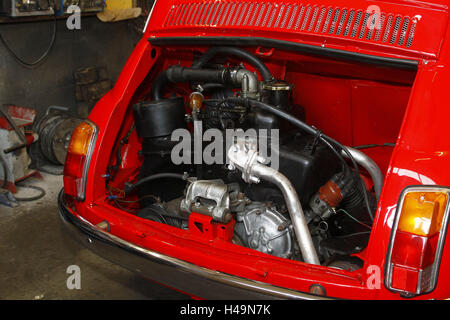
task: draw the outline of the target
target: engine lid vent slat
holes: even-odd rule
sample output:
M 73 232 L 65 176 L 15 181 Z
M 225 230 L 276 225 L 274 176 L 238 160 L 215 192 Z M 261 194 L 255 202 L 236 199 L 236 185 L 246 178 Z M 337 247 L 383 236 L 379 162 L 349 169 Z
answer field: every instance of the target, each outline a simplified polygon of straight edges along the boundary
M 164 21 L 164 27 L 168 28 L 201 26 L 234 27 L 246 27 L 251 26 L 274 30 L 291 30 L 319 34 L 324 34 L 344 38 L 350 38 L 408 48 L 412 46 L 416 33 L 418 20 L 413 17 L 387 12 L 378 12 L 352 8 L 321 5 L 310 3 L 294 3 L 285 1 L 277 2 L 267 2 L 234 0 L 220 1 L 209 0 L 201 2 L 188 2 L 172 4 Z

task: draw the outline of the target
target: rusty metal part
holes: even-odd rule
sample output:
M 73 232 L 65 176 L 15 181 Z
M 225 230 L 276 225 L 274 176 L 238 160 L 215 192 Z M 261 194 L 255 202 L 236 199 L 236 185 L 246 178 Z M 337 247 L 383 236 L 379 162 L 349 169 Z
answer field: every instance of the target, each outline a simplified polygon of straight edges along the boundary
M 330 207 L 336 207 L 340 204 L 343 199 L 343 196 L 341 191 L 338 185 L 332 180 L 330 180 L 324 185 L 319 189 L 319 193 L 320 199 L 327 203 Z

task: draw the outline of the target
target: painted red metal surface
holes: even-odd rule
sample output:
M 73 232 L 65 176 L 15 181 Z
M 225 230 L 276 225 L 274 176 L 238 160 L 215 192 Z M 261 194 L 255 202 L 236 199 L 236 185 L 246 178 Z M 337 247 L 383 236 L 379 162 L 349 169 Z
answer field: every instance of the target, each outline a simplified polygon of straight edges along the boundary
M 306 292 L 312 284 L 322 284 L 329 296 L 353 299 L 401 299 L 400 295 L 388 291 L 383 284 L 383 270 L 392 225 L 399 195 L 407 185 L 425 184 L 450 185 L 450 156 L 448 122 L 450 115 L 447 92 L 450 81 L 450 51 L 447 2 L 384 1 L 314 1 L 318 5 L 366 9 L 369 4 L 379 5 L 383 11 L 410 17 L 419 14 L 422 18 L 418 24 L 413 44 L 408 48 L 396 45 L 392 46 L 363 39 L 352 39 L 319 33 L 309 33 L 296 30 L 279 30 L 246 26 L 223 27 L 211 25 L 167 26 L 169 11 L 178 5 L 192 2 L 175 0 L 171 1 L 158 1 L 147 31 L 132 53 L 115 86 L 96 106 L 89 119 L 98 125 L 99 133 L 90 166 L 85 203 L 75 203 L 77 214 L 94 224 L 107 220 L 113 234 L 138 245 L 211 269 Z M 380 80 L 391 77 L 387 69 L 364 71 L 366 67 L 361 65 L 358 70 L 363 80 L 336 80 L 318 75 L 303 74 L 304 70 L 290 71 L 276 63 L 268 64 L 273 72 L 291 77 L 300 93 L 295 99 L 305 105 L 308 120 L 344 143 L 354 144 L 396 142 L 396 148 L 373 149 L 368 152 L 380 165 L 386 173 L 385 183 L 378 206 L 369 244 L 358 256 L 364 260 L 364 268 L 353 272 L 332 269 L 274 257 L 216 238 L 200 241 L 189 232 L 139 218 L 116 208 L 106 198 L 104 175 L 109 164 L 109 157 L 118 141 L 126 134 L 127 126 L 131 121 L 129 106 L 146 96 L 146 89 L 158 71 L 169 63 L 170 53 L 161 65 L 162 48 L 151 46 L 146 38 L 164 36 L 214 36 L 231 34 L 242 37 L 258 36 L 314 44 L 323 44 L 335 48 L 387 57 L 399 57 L 417 60 L 420 64 L 416 75 L 399 71 L 396 75 L 396 84 L 388 83 L 376 87 L 370 80 Z M 450 245 L 444 247 L 437 287 L 432 293 L 417 298 L 424 299 L 450 298 Z M 380 286 L 373 287 L 370 277 L 378 270 L 381 277 Z M 186 64 L 192 59 L 192 52 L 187 50 L 177 63 Z M 337 73 L 348 66 L 338 61 L 330 64 Z M 342 97 L 334 102 L 326 98 L 334 92 Z M 285 59 L 298 59 L 297 55 L 284 53 Z M 318 86 L 314 82 L 322 83 L 321 92 L 314 92 Z M 373 135 L 374 128 L 383 130 L 382 134 Z M 323 117 L 319 112 L 330 112 L 333 116 Z M 368 95 L 374 98 L 368 102 L 363 99 Z M 297 4 L 301 2 L 284 1 L 285 4 Z M 346 105 L 362 106 L 352 110 Z M 402 105 L 408 107 L 401 109 L 391 108 Z M 122 182 L 127 179 L 128 173 L 121 178 Z M 337 121 L 344 123 L 336 126 Z M 234 1 L 218 1 L 226 3 Z
M 23 107 L 10 105 L 6 109 L 9 115 L 13 120 L 17 122 L 16 125 L 19 128 L 32 125 L 34 121 L 36 116 L 36 112 L 34 109 Z M 10 130 L 10 131 L 14 130 L 9 123 L 5 117 L 0 117 L 0 129 Z
M 204 1 L 173 0 L 175 1 L 159 1 L 154 9 L 156 13 L 149 25 L 148 34 L 152 37 L 184 36 L 191 33 L 200 36 L 224 35 L 229 36 L 245 34 L 254 37 L 268 37 L 283 40 L 295 41 L 341 49 L 369 53 L 381 51 L 393 56 L 409 56 L 425 58 L 435 58 L 439 57 L 442 40 L 446 30 L 448 4 L 435 2 L 401 1 L 374 1 L 354 0 L 350 1 L 340 0 L 317 0 L 303 1 L 287 0 L 267 1 L 261 0 L 251 1 L 237 0 L 215 1 Z M 381 27 L 370 30 L 366 21 L 373 18 L 373 26 Z M 378 14 L 375 18 L 365 13 L 375 9 Z

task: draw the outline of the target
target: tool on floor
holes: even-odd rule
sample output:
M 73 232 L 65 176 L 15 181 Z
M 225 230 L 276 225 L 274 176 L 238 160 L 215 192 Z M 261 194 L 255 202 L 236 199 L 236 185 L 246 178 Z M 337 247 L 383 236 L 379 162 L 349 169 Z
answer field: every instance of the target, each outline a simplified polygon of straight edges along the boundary
M 0 205 L 2 205 L 7 206 L 12 208 L 18 206 L 18 202 L 17 201 L 14 197 L 10 191 L 3 189 L 0 188 Z
M 38 135 L 34 132 L 25 129 L 33 124 L 36 114 L 35 110 L 28 108 L 11 105 L 2 105 L 0 109 L 0 187 L 15 193 L 16 191 L 16 183 L 38 173 L 36 170 L 30 168 L 31 160 L 27 152 L 27 147 L 38 140 Z

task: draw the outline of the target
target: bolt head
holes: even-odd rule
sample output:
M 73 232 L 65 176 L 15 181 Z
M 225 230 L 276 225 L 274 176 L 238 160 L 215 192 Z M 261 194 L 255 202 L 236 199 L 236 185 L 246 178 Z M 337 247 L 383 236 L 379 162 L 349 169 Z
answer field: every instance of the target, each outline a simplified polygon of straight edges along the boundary
M 262 164 L 266 164 L 267 163 L 267 159 L 261 156 L 257 156 L 257 161 Z
M 256 184 L 260 183 L 260 178 L 253 176 L 251 176 L 249 180 L 250 180 L 251 183 L 255 183 Z

